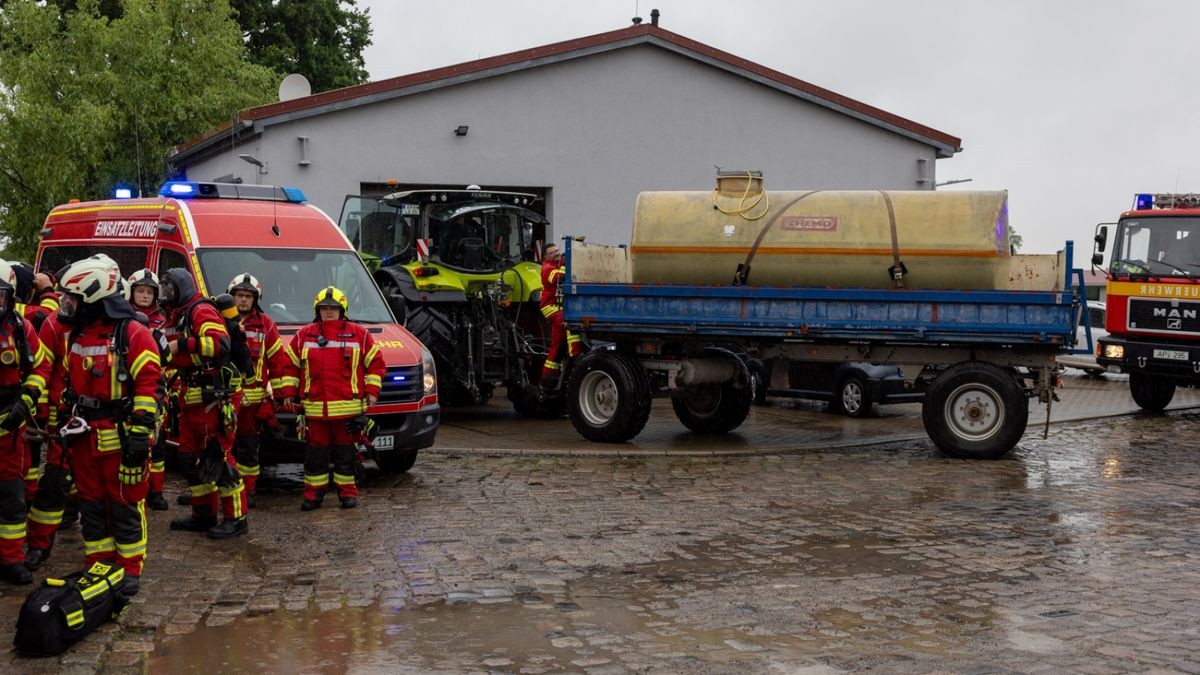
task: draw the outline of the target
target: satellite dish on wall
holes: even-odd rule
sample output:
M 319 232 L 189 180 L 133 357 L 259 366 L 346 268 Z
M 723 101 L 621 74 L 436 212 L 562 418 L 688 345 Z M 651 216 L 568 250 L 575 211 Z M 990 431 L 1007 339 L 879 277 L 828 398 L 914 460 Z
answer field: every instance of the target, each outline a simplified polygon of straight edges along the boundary
M 279 101 L 287 101 L 311 95 L 311 85 L 305 76 L 297 73 L 293 73 L 286 76 L 281 82 L 279 86 Z

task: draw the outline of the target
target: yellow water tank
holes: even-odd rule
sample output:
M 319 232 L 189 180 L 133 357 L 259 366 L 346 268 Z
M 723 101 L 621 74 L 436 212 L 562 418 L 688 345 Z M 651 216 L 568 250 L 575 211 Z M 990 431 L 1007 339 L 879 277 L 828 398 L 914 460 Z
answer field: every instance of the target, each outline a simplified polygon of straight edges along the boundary
M 741 268 L 747 285 L 890 288 L 898 286 L 891 272 L 898 260 L 906 271 L 902 278 L 903 287 L 935 289 L 994 289 L 1007 287 L 1011 269 L 1006 191 L 761 191 L 761 179 L 754 178 L 710 192 L 643 192 L 638 197 L 630 249 L 631 273 L 633 283 L 724 285 L 732 283 Z

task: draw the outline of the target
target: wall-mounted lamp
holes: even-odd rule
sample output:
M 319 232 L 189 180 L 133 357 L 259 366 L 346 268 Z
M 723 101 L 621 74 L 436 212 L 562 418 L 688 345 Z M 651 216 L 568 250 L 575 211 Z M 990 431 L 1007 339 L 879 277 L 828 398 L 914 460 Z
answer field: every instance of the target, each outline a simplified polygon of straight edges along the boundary
M 469 129 L 468 125 L 460 125 L 454 129 L 455 136 L 462 137 L 467 135 Z
M 259 181 L 257 179 L 268 173 L 267 168 L 267 164 L 251 154 L 239 154 L 238 157 L 242 160 L 247 162 L 257 167 L 256 172 L 256 185 Z

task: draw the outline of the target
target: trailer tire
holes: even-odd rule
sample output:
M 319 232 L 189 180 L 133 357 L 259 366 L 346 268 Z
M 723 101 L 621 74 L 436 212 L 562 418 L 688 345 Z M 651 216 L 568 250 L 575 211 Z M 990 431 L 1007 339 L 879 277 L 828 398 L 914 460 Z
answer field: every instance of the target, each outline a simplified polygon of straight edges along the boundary
M 1019 441 L 1028 423 L 1028 400 L 1016 379 L 1010 374 L 990 363 L 968 362 L 950 367 L 933 381 L 923 401 L 922 418 L 927 434 L 942 451 L 953 457 L 968 459 L 997 459 L 1008 453 Z
M 381 453 L 376 456 L 376 462 L 382 472 L 393 474 L 399 474 L 407 472 L 414 466 L 418 453 L 418 449 L 410 449 L 412 450 L 390 451 Z
M 613 350 L 594 350 L 584 355 L 572 369 L 568 386 L 568 410 L 573 426 L 582 436 L 594 442 L 620 443 L 636 437 L 648 421 L 652 402 L 649 384 L 645 373 L 635 361 Z
M 1145 373 L 1133 372 L 1129 374 L 1130 390 L 1133 399 L 1143 410 L 1156 413 L 1161 412 L 1168 406 L 1173 398 L 1176 388 L 1175 382 L 1155 377 Z
M 722 434 L 734 430 L 744 422 L 753 403 L 754 393 L 750 387 L 736 387 L 731 383 L 690 386 L 682 394 L 671 399 L 674 412 L 681 423 L 690 430 L 698 434 Z

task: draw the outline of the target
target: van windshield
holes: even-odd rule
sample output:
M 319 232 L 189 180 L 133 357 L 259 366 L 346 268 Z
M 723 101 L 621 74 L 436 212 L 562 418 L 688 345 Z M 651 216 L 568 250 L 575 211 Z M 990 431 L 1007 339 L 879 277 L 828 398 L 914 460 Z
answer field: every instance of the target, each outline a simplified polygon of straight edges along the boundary
M 332 285 L 345 292 L 349 305 L 348 317 L 361 323 L 393 323 L 394 319 L 379 290 L 355 252 L 338 250 L 284 249 L 201 249 L 197 251 L 200 265 L 209 293 L 215 295 L 225 292 L 228 282 L 238 275 L 248 272 L 255 276 L 263 287 L 262 308 L 279 324 L 307 324 L 314 319 L 313 300 L 322 288 Z

